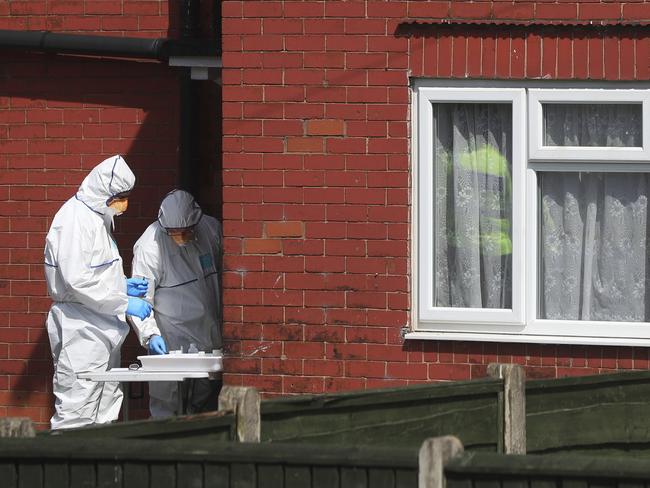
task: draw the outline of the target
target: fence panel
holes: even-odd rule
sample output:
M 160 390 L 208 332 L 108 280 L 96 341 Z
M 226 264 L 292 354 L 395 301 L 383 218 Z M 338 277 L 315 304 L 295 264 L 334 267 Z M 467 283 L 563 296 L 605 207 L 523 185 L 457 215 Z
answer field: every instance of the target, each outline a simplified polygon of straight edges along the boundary
M 302 442 L 345 445 L 378 445 L 410 447 L 419 447 L 426 438 L 450 434 L 456 435 L 467 449 L 497 451 L 499 444 L 501 407 L 499 398 L 503 390 L 503 379 L 487 379 L 468 382 L 440 383 L 390 389 L 277 399 L 263 401 L 261 405 L 261 442 Z
M 447 488 L 509 488 L 514 487 L 539 488 L 601 488 L 605 487 L 618 488 L 646 487 L 650 482 L 650 465 L 644 460 L 618 456 L 587 456 L 570 453 L 538 455 L 506 455 L 478 452 L 465 452 L 447 463 L 444 469 Z
M 205 414 L 123 422 L 106 425 L 99 425 L 67 430 L 46 431 L 38 434 L 39 437 L 91 438 L 106 437 L 117 438 L 170 440 L 191 438 L 199 442 L 214 442 L 235 440 L 236 418 L 232 412 L 211 412 Z
M 565 451 L 588 453 L 597 448 L 600 453 L 628 452 L 637 456 L 650 456 L 650 440 L 647 434 L 650 430 L 650 417 L 646 414 L 650 401 L 650 372 L 631 372 L 596 376 L 529 381 L 526 385 L 526 406 L 527 444 L 529 453 L 547 453 Z
M 31 439 L 0 439 L 0 474 L 5 475 L 0 482 L 0 486 L 14 488 L 71 488 L 75 487 L 150 488 L 178 487 L 197 488 L 348 488 L 390 487 L 395 488 L 417 488 L 418 449 L 364 447 L 326 446 L 302 444 L 265 444 L 222 442 L 205 442 L 198 444 L 193 440 L 170 440 L 166 441 L 131 439 L 127 442 L 120 438 L 80 438 L 72 436 L 43 436 Z

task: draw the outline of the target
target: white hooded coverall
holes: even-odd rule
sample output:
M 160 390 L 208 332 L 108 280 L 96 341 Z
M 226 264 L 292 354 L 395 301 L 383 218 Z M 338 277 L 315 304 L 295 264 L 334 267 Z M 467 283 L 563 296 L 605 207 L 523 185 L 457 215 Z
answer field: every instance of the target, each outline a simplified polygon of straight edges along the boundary
M 132 268 L 132 277 L 145 277 L 149 283 L 146 300 L 154 304 L 154 311 L 144 322 L 133 316 L 134 326 L 138 331 L 141 344 L 145 346 L 152 334 L 161 334 L 169 350 L 182 349 L 185 353 L 193 342 L 199 351 L 209 352 L 222 347 L 220 311 L 220 294 L 219 285 L 222 248 L 221 225 L 215 218 L 203 214 L 191 194 L 182 190 L 173 190 L 161 202 L 158 220 L 150 225 L 135 244 Z M 177 384 L 172 382 L 149 382 L 150 410 L 152 417 L 162 417 L 177 414 Z M 193 381 L 189 397 L 188 414 L 216 408 L 217 387 L 214 380 L 198 379 Z M 195 239 L 184 246 L 177 245 L 166 232 L 165 228 L 184 228 L 195 226 Z
M 77 379 L 76 372 L 102 372 L 119 365 L 121 346 L 130 329 L 124 319 L 128 302 L 123 264 L 111 232 L 113 212 L 107 205 L 110 198 L 133 189 L 136 178 L 121 156 L 112 156 L 96 166 L 85 178 L 75 196 L 66 201 L 56 214 L 46 238 L 45 255 L 45 275 L 49 294 L 53 302 L 47 318 L 47 327 L 54 365 L 53 388 L 55 399 L 55 412 L 51 420 L 51 429 L 72 428 L 97 423 L 107 423 L 117 419 L 123 396 L 118 383 L 103 383 Z

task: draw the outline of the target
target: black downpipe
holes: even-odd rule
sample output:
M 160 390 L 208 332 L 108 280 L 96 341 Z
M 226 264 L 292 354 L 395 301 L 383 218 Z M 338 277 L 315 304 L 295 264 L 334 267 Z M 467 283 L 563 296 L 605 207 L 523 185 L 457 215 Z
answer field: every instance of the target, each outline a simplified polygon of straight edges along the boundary
M 199 131 L 198 122 L 199 96 L 196 82 L 192 81 L 190 68 L 185 68 L 180 76 L 180 124 L 179 147 L 179 186 L 198 198 L 199 188 Z M 199 30 L 200 0 L 181 0 L 181 38 L 186 40 L 198 38 Z
M 155 59 L 163 61 L 167 59 L 169 54 L 169 40 L 165 38 L 152 39 L 83 35 L 56 33 L 48 31 L 28 31 L 0 30 L 0 48 L 13 49 L 46 53 L 86 55 L 99 55 L 132 58 Z

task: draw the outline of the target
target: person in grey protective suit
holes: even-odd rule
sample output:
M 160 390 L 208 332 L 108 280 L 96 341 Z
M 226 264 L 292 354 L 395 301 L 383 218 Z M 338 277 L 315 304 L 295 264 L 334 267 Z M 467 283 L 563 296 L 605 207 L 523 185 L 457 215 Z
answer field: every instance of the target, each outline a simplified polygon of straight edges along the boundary
M 148 347 L 151 354 L 163 354 L 169 350 L 182 349 L 184 353 L 202 351 L 211 352 L 222 347 L 220 308 L 220 282 L 222 247 L 221 225 L 215 218 L 205 215 L 190 193 L 182 190 L 173 190 L 163 200 L 159 208 L 158 220 L 150 225 L 135 244 L 131 276 L 145 278 L 149 284 L 146 298 L 154 307 L 154 313 L 145 320 L 134 319 L 134 326 L 138 333 L 141 344 Z M 153 418 L 178 414 L 178 388 L 175 382 L 151 382 L 149 386 L 150 411 Z M 216 410 L 220 382 L 206 379 L 195 379 L 189 385 L 187 413 Z M 193 343 L 196 351 L 189 350 Z
M 49 294 L 53 302 L 47 318 L 47 327 L 54 365 L 53 388 L 55 399 L 55 412 L 51 420 L 52 429 L 73 428 L 91 424 L 112 422 L 118 418 L 123 396 L 118 382 L 103 383 L 77 379 L 78 372 L 102 372 L 119 365 L 121 346 L 129 331 L 125 315 L 147 318 L 151 311 L 151 306 L 141 298 L 147 290 L 147 283 L 139 279 L 126 279 L 118 249 L 112 234 L 113 218 L 127 210 L 128 196 L 135 183 L 135 176 L 121 156 L 113 156 L 100 163 L 86 176 L 75 195 L 65 202 L 56 214 L 46 237 L 44 256 L 45 275 Z

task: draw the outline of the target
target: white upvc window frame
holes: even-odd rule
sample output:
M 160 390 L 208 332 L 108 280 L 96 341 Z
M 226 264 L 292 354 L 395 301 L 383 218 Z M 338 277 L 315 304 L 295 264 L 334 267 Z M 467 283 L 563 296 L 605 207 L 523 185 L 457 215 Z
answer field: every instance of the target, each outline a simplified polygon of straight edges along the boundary
M 560 104 L 594 104 L 597 99 L 597 104 L 642 104 L 642 122 L 650 121 L 650 94 L 647 90 L 617 89 L 531 89 L 528 92 L 529 126 L 529 158 L 530 162 L 559 161 L 587 161 L 591 162 L 636 161 L 650 160 L 650 131 L 646 123 L 643 124 L 642 143 L 641 147 L 597 147 L 547 146 L 543 145 L 544 138 L 543 109 L 543 103 Z
M 428 182 L 433 181 L 433 148 L 430 140 L 422 135 L 432 133 L 432 106 L 437 103 L 486 103 L 508 104 L 512 105 L 512 188 L 512 238 L 513 242 L 512 265 L 512 309 L 490 309 L 434 307 L 432 303 L 433 291 L 433 272 L 432 253 L 422 252 L 418 254 L 419 266 L 419 281 L 418 286 L 421 291 L 419 302 L 419 318 L 428 324 L 483 324 L 521 326 L 524 320 L 524 295 L 523 291 L 524 275 L 524 209 L 515 203 L 523 200 L 525 149 L 525 89 L 465 89 L 421 88 L 419 92 L 418 110 L 419 116 L 419 139 L 417 172 L 418 190 L 418 249 L 433 249 L 434 216 L 428 212 L 433 209 L 433 189 L 427 190 Z M 429 297 L 428 301 L 421 297 Z
M 538 319 L 537 291 L 538 269 L 538 173 L 546 171 L 593 171 L 650 173 L 650 87 L 622 89 L 616 86 L 595 90 L 587 86 L 551 89 L 539 87 L 539 83 L 522 88 L 522 84 L 504 83 L 502 88 L 478 88 L 471 82 L 464 81 L 457 87 L 442 86 L 443 81 L 437 80 L 436 87 L 416 82 L 414 86 L 413 111 L 413 128 L 412 257 L 412 330 L 405 335 L 405 339 L 451 340 L 630 346 L 650 346 L 650 323 L 586 321 L 563 321 Z M 431 247 L 428 236 L 433 228 L 433 216 L 427 220 L 422 212 L 432 208 L 431 191 L 426 191 L 426 181 L 432 181 L 425 162 L 432 160 L 431 132 L 431 103 L 446 103 L 513 103 L 513 277 L 513 310 L 437 308 L 423 302 L 423 297 L 432 297 L 433 278 L 432 253 L 419 252 Z M 541 105 L 544 101 L 571 103 L 593 101 L 600 103 L 642 103 L 643 148 L 577 148 L 573 147 L 539 148 L 542 152 L 532 150 L 532 146 L 542 140 Z

